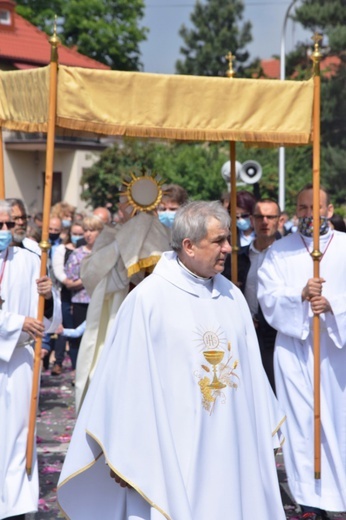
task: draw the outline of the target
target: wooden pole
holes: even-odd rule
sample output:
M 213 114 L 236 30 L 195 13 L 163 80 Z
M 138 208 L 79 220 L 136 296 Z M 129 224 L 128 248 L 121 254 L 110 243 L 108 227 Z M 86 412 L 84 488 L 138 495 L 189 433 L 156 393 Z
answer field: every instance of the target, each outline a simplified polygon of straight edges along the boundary
M 0 127 L 0 198 L 1 200 L 5 199 L 5 179 L 4 164 L 3 143 L 3 134 L 2 127 Z
M 52 193 L 53 170 L 56 115 L 57 93 L 58 53 L 57 49 L 60 42 L 56 34 L 56 25 L 55 23 L 53 36 L 49 40 L 51 47 L 50 75 L 48 119 L 47 138 L 46 164 L 44 194 L 42 235 L 42 239 L 39 245 L 42 251 L 41 256 L 41 260 L 40 277 L 44 276 L 46 272 L 48 255 L 48 251 L 50 247 L 49 239 L 49 224 Z M 35 437 L 37 408 L 38 404 L 40 375 L 41 367 L 41 359 L 42 339 L 39 337 L 35 344 L 34 364 L 33 373 L 33 382 L 31 398 L 28 434 L 26 456 L 26 470 L 28 475 L 31 475 Z M 43 320 L 44 314 L 44 297 L 39 295 L 38 320 Z
M 319 278 L 321 253 L 319 249 L 320 207 L 320 94 L 320 67 L 321 55 L 319 51 L 319 42 L 322 37 L 316 33 L 313 38 L 315 44 L 312 56 L 313 64 L 314 90 L 313 121 L 313 250 L 311 254 L 313 261 L 313 277 Z M 313 315 L 313 338 L 314 360 L 314 464 L 315 479 L 321 479 L 321 425 L 320 402 L 320 322 L 319 315 Z
M 238 252 L 239 248 L 237 242 L 236 210 L 236 149 L 234 141 L 230 141 L 230 201 L 231 229 L 231 244 L 232 248 L 231 259 L 231 279 L 234 284 L 238 285 Z M 230 51 L 226 57 L 229 63 L 228 69 L 226 73 L 227 77 L 231 79 L 234 77 L 235 73 L 233 66 L 234 57 Z
M 230 203 L 231 225 L 231 244 L 232 248 L 231 257 L 231 279 L 234 284 L 238 285 L 238 252 L 239 248 L 237 242 L 236 208 L 237 204 L 236 203 L 236 157 L 235 142 L 231 140 L 230 145 L 230 184 L 231 188 L 230 195 Z

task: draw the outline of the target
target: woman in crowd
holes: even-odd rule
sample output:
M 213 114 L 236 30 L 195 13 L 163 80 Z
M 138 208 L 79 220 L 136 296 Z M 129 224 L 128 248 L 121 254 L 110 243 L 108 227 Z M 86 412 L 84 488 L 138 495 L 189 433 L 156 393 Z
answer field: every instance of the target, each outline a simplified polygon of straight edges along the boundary
M 61 298 L 63 326 L 66 328 L 73 328 L 73 322 L 71 308 L 71 290 L 79 288 L 79 282 L 77 281 L 69 280 L 66 275 L 65 267 L 70 256 L 76 248 L 76 244 L 79 239 L 83 238 L 84 232 L 81 222 L 76 221 L 72 223 L 65 241 L 57 246 L 52 261 L 52 265 L 53 273 L 56 279 L 61 285 Z M 55 343 L 55 363 L 51 372 L 52 375 L 60 375 L 62 371 L 62 366 L 65 353 L 66 340 L 63 336 L 59 336 Z
M 88 305 L 90 301 L 90 297 L 87 293 L 80 278 L 80 273 L 81 263 L 84 258 L 91 253 L 94 244 L 97 237 L 104 227 L 103 221 L 96 216 L 84 217 L 82 225 L 84 237 L 86 244 L 75 249 L 68 258 L 65 269 L 67 280 L 65 282 L 66 287 L 72 289 L 72 294 L 71 298 L 72 308 L 73 328 L 78 327 L 86 318 Z M 77 338 L 70 341 L 70 354 L 72 365 L 72 369 L 75 370 L 79 345 L 81 338 Z

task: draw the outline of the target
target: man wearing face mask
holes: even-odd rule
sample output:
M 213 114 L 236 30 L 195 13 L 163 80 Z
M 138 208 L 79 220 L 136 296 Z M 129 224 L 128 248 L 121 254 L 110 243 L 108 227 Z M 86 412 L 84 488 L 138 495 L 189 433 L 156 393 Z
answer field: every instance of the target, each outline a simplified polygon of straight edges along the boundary
M 45 330 L 55 330 L 61 320 L 59 300 L 52 286 L 51 280 L 46 276 L 40 278 L 40 260 L 38 255 L 19 246 L 11 246 L 15 224 L 11 217 L 11 205 L 2 199 L 0 205 L 0 389 L 0 458 L 1 462 L 0 481 L 0 519 L 24 519 L 26 513 L 38 510 L 38 471 L 35 455 L 32 474 L 28 477 L 25 466 L 25 453 L 27 437 L 32 383 L 33 347 L 35 338 L 42 337 Z M 36 319 L 38 308 L 38 294 L 44 296 L 46 302 L 45 309 L 45 316 L 51 319 L 51 324 L 46 318 L 44 323 Z
M 62 241 L 60 234 L 62 230 L 62 222 L 60 218 L 51 216 L 49 223 L 49 240 L 51 247 L 49 250 L 49 259 L 48 272 L 52 274 L 54 284 L 58 289 L 58 282 L 55 277 L 52 268 L 52 260 L 56 250 Z M 55 344 L 56 334 L 45 334 L 43 340 L 42 345 L 44 349 L 50 352 L 55 348 Z M 49 356 L 47 355 L 44 359 L 43 364 L 46 369 L 49 367 Z
M 176 184 L 171 184 L 164 187 L 164 194 L 161 202 L 158 209 L 158 215 L 160 222 L 168 228 L 172 228 L 175 216 L 177 209 L 187 203 L 188 199 L 188 195 L 185 189 L 180 186 Z
M 325 188 L 320 189 L 320 278 L 313 278 L 313 262 L 311 255 L 313 248 L 312 223 L 313 192 L 311 183 L 300 191 L 297 198 L 298 231 L 272 244 L 258 273 L 259 285 L 258 297 L 265 319 L 278 331 L 275 344 L 274 363 L 277 396 L 287 415 L 287 433 L 283 451 L 290 490 L 297 503 L 301 505 L 303 519 L 324 520 L 328 518 L 326 511 L 346 511 L 346 305 L 346 275 L 345 270 L 346 234 L 329 229 L 328 220 L 334 212 Z M 314 478 L 314 448 L 313 369 L 314 359 L 312 329 L 313 314 L 320 316 L 321 382 L 321 478 L 318 482 Z

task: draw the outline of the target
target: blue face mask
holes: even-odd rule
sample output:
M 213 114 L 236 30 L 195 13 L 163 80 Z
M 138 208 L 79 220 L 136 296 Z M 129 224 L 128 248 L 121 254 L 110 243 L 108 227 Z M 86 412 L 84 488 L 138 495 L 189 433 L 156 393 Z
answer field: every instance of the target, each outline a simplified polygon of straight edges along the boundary
M 164 211 L 158 212 L 159 221 L 164 225 L 169 228 L 172 228 L 176 213 L 176 211 L 173 211 L 168 210 Z
M 73 245 L 76 245 L 78 241 L 79 240 L 84 237 L 77 235 L 71 235 L 71 241 Z
M 62 221 L 62 225 L 64 228 L 68 228 L 71 227 L 71 220 L 67 219 L 63 219 Z
M 246 231 L 251 227 L 251 223 L 250 218 L 239 218 L 241 219 L 237 219 L 237 228 L 242 231 Z
M 10 244 L 12 241 L 12 234 L 10 231 L 6 230 L 0 230 L 0 251 L 4 251 Z

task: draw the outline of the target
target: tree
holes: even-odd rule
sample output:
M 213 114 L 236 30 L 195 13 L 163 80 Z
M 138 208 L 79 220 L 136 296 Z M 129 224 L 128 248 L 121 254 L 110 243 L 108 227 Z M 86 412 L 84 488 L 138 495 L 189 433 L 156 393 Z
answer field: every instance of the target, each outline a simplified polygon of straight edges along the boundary
M 296 10 L 295 19 L 312 32 L 316 31 L 324 35 L 321 49 L 323 56 L 331 56 L 339 59 L 339 65 L 335 68 L 331 67 L 329 73 L 322 75 L 321 100 L 321 165 L 322 177 L 336 204 L 344 204 L 346 197 L 346 189 L 344 180 L 346 159 L 346 101 L 345 97 L 346 73 L 346 14 L 344 0 L 328 0 L 328 2 L 320 2 L 320 0 L 305 0 Z M 298 51 L 290 62 L 291 68 L 300 65 L 301 70 L 311 67 L 306 60 L 306 48 L 302 44 L 300 57 Z
M 205 4 L 198 1 L 190 18 L 195 28 L 189 30 L 184 24 L 179 32 L 186 45 L 180 48 L 180 53 L 184 56 L 184 60 L 178 60 L 176 64 L 176 72 L 180 74 L 211 76 L 224 76 L 228 66 L 225 56 L 230 50 L 236 57 L 235 68 L 240 75 L 244 72 L 243 65 L 249 57 L 249 53 L 245 50 L 245 46 L 252 41 L 251 32 L 251 23 L 247 22 L 240 26 L 239 24 L 243 17 L 244 6 L 242 0 L 230 0 L 226 2 L 222 0 L 206 0 Z
M 123 143 L 116 144 L 112 147 L 101 153 L 99 161 L 83 173 L 81 183 L 84 188 L 82 199 L 87 201 L 90 205 L 94 207 L 110 203 L 114 211 L 118 200 L 119 190 L 123 179 L 132 172 L 147 170 L 159 175 L 165 183 L 178 183 L 186 189 L 191 199 L 217 200 L 226 187 L 221 175 L 221 166 L 228 159 L 221 145 L 213 144 L 175 143 L 142 141 L 135 139 L 125 139 Z
M 124 70 L 141 70 L 139 43 L 146 39 L 147 28 L 139 28 L 138 23 L 144 15 L 144 0 L 18 0 L 16 9 L 19 14 L 44 31 L 51 35 L 53 31 L 54 15 L 58 15 L 58 30 L 59 36 L 64 44 L 70 47 L 77 47 L 79 52 L 109 66 L 113 69 Z

